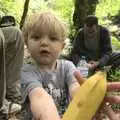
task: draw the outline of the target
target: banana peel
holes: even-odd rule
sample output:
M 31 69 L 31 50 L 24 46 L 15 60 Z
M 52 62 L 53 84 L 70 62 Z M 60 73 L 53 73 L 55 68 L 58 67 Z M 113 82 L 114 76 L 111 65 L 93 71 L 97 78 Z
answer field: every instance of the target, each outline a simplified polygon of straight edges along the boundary
M 106 77 L 106 73 L 101 71 L 98 71 L 97 73 L 87 79 L 84 83 L 84 84 L 81 85 L 76 92 L 75 97 L 74 95 L 73 99 L 68 107 L 68 108 L 63 116 L 62 120 L 92 120 L 92 119 L 99 107 L 103 100 L 106 93 L 107 85 Z

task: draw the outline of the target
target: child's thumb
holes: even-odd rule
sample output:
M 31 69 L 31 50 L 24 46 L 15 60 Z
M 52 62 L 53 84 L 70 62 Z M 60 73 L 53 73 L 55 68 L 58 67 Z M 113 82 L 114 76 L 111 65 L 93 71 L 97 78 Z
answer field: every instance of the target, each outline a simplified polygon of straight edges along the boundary
M 82 76 L 79 71 L 75 71 L 74 74 L 75 77 L 80 85 L 83 84 L 85 80 Z

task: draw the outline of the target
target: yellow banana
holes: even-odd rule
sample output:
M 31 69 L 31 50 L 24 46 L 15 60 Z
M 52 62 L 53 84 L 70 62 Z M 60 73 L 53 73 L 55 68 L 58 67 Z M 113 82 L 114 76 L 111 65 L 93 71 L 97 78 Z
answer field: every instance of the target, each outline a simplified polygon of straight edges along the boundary
M 95 114 L 99 107 L 101 103 L 102 102 L 106 92 L 107 84 L 106 77 L 106 73 L 101 71 L 97 72 L 97 73 L 86 80 L 82 86 L 81 84 L 81 86 L 76 93 L 73 99 L 68 107 L 68 108 L 63 116 L 62 120 L 91 120 Z

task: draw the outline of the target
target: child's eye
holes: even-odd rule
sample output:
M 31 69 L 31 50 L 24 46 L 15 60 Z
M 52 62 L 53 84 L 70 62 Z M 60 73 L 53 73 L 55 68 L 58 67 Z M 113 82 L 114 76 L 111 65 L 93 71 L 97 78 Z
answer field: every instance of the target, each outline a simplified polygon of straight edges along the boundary
M 50 37 L 51 41 L 57 41 L 59 39 L 57 37 L 53 36 Z
M 35 36 L 31 36 L 31 38 L 37 41 L 38 40 L 42 37 L 41 36 L 37 36 L 33 35 Z

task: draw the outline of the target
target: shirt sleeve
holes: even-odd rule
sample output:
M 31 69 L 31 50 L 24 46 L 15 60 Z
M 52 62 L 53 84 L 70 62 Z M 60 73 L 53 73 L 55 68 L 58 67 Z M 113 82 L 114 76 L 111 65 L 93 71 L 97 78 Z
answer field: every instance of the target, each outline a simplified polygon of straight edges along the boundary
M 34 70 L 34 68 L 28 65 L 29 66 L 23 66 L 22 70 L 21 71 L 21 87 L 22 99 L 22 103 L 25 103 L 26 100 L 28 100 L 28 96 L 31 90 L 37 87 L 42 87 L 42 84 L 40 76 L 37 75 L 37 71 Z
M 101 48 L 102 52 L 101 50 L 102 55 L 101 53 L 102 56 L 101 57 L 99 66 L 103 66 L 107 65 L 108 62 L 110 58 L 112 52 L 112 48 L 111 43 L 110 33 L 106 28 L 102 27 L 101 30 L 102 28 L 101 33 L 101 45 L 102 47 Z
M 78 70 L 77 69 L 73 63 L 69 61 L 66 61 L 65 64 L 65 71 L 66 79 L 65 80 L 67 84 L 68 88 L 72 85 L 70 84 L 76 83 L 74 82 L 78 82 L 77 81 L 74 76 L 74 72 Z

